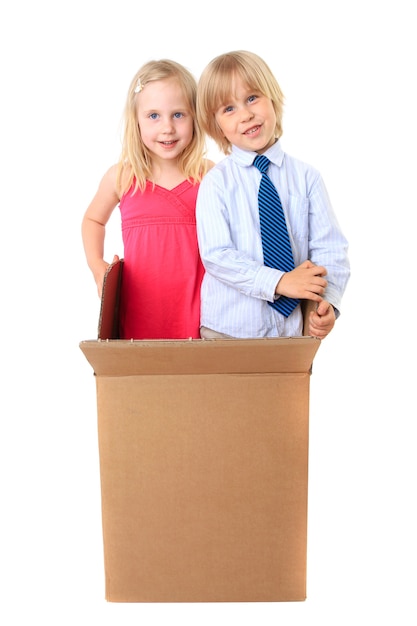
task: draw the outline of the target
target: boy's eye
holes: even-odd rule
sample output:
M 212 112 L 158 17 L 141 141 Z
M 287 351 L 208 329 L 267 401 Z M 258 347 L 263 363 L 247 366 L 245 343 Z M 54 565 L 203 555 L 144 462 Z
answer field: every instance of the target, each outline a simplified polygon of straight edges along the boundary
M 248 102 L 250 102 L 250 103 L 254 101 L 254 99 L 255 101 L 257 97 L 256 95 L 252 95 L 248 97 Z

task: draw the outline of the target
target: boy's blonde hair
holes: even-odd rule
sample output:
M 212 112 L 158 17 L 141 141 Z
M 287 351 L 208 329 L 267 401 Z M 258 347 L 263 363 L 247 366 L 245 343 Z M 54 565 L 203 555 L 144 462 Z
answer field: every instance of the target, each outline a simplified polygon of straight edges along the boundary
M 193 137 L 190 143 L 179 157 L 179 167 L 186 178 L 194 183 L 200 182 L 205 170 L 205 138 L 196 119 L 196 95 L 197 85 L 196 80 L 188 69 L 176 62 L 166 59 L 149 61 L 140 68 L 133 78 L 128 91 L 124 112 L 124 128 L 122 144 L 122 150 L 118 165 L 117 176 L 117 186 L 120 196 L 127 191 L 135 180 L 134 194 L 138 188 L 142 191 L 146 188 L 146 180 L 150 177 L 152 156 L 142 140 L 138 125 L 137 112 L 137 98 L 140 92 L 148 82 L 175 78 L 182 90 L 193 118 Z
M 212 138 L 223 153 L 227 155 L 231 150 L 231 145 L 221 131 L 215 119 L 215 114 L 222 105 L 228 104 L 233 86 L 233 78 L 237 76 L 243 80 L 249 88 L 259 92 L 271 99 L 277 119 L 275 131 L 276 138 L 280 138 L 282 134 L 282 121 L 284 97 L 277 81 L 267 64 L 256 54 L 246 51 L 233 51 L 220 55 L 213 59 L 203 71 L 198 84 L 197 93 L 197 120 L 203 131 Z

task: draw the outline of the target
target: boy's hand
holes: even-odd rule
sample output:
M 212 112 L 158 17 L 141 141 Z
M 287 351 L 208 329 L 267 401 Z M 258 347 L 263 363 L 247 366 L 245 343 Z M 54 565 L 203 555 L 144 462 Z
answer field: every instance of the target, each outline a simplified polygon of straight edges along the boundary
M 276 294 L 294 298 L 305 299 L 312 300 L 316 302 L 320 302 L 327 286 L 327 280 L 323 277 L 327 274 L 327 270 L 322 266 L 318 266 L 307 260 L 293 270 L 284 274 L 278 283 L 275 290 Z
M 330 332 L 334 326 L 336 318 L 333 306 L 329 302 L 322 300 L 317 306 L 316 310 L 310 312 L 309 319 L 309 335 L 317 338 L 324 339 Z

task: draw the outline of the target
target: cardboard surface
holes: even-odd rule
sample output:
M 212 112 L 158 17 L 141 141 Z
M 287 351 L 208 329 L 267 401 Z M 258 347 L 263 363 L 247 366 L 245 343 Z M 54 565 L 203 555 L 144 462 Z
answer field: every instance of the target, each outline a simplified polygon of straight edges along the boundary
M 84 341 L 80 347 L 93 368 L 96 379 L 105 572 L 107 600 L 115 602 L 244 602 L 303 601 L 306 596 L 306 576 L 309 390 L 311 366 L 320 341 L 311 337 L 285 339 L 185 341 Z

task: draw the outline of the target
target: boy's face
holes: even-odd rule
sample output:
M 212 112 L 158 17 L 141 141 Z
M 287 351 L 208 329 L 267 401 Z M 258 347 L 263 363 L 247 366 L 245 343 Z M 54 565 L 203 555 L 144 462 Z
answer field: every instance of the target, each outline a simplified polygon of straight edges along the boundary
M 275 141 L 276 115 L 271 100 L 259 92 L 254 91 L 245 84 L 240 77 L 236 76 L 233 81 L 230 98 L 219 107 L 215 114 L 215 119 L 223 134 L 233 145 L 243 150 L 256 152 L 260 154 L 266 151 Z

